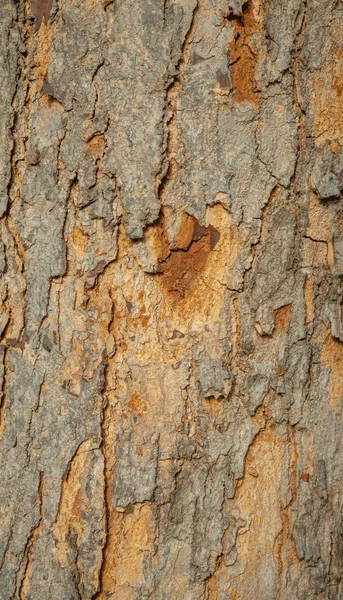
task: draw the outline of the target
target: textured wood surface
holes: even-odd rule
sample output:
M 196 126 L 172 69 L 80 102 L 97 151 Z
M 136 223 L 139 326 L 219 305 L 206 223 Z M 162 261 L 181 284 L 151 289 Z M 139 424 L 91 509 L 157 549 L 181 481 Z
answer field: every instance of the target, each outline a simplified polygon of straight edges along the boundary
M 343 347 L 343 208 L 343 3 L 337 0 L 2 0 L 0 7 L 0 356 L 1 393 L 0 416 L 0 600 L 339 600 L 343 598 L 343 459 L 342 455 Z

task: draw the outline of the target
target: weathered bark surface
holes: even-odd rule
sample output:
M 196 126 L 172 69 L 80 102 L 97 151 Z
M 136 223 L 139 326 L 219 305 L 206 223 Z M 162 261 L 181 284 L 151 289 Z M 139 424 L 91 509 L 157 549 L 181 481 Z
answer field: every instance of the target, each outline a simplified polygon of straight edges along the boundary
M 340 196 L 343 184 L 343 7 L 340 0 L 2 0 L 0 8 L 0 203 L 2 239 L 0 249 L 0 312 L 2 397 L 0 413 L 1 471 L 0 498 L 0 595 L 3 600 L 290 600 L 343 599 L 343 463 L 342 459 L 343 341 L 343 212 Z

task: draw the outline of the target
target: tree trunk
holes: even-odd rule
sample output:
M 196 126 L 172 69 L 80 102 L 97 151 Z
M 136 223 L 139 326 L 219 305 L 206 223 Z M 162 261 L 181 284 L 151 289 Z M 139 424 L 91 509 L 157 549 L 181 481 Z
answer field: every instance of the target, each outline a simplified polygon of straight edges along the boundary
M 0 597 L 4 600 L 330 600 L 343 598 L 343 462 L 342 458 L 343 344 L 343 212 L 340 196 L 343 182 L 343 12 L 339 0 L 2 0 L 0 11 L 0 179 L 1 183 L 0 312 L 2 394 L 0 407 L 1 473 Z

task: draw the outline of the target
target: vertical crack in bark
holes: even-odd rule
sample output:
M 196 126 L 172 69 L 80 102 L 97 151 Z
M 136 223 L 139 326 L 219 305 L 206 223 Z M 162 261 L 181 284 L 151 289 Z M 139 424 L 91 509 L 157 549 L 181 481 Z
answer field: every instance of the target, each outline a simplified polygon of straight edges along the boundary
M 258 239 L 250 244 L 250 261 L 249 266 L 245 268 L 243 277 L 242 292 L 244 292 L 247 288 L 247 284 L 249 276 L 253 271 L 254 269 L 256 257 L 256 253 L 258 249 L 261 244 L 265 239 L 267 234 L 267 218 L 270 210 L 273 205 L 277 200 L 281 187 L 279 184 L 276 184 L 269 195 L 269 197 L 263 207 L 261 216 L 260 221 L 260 228 L 259 235 Z
M 3 372 L 1 389 L 0 412 L 0 440 L 3 435 L 5 428 L 5 416 L 6 410 L 7 388 L 7 379 L 8 375 L 7 362 L 7 348 L 5 348 L 3 352 L 3 359 L 2 357 L 3 365 Z
M 35 542 L 43 526 L 43 511 L 44 489 L 44 473 L 40 472 L 40 479 L 38 491 L 39 513 L 39 518 L 38 523 L 31 532 L 26 544 L 24 552 L 25 561 L 25 565 L 22 577 L 19 583 L 18 591 L 17 592 L 19 600 L 26 600 L 29 592 L 29 578 L 32 568 L 32 553 Z
M 101 441 L 100 448 L 103 456 L 104 472 L 104 500 L 106 524 L 106 528 L 105 541 L 102 550 L 102 558 L 99 573 L 99 586 L 97 592 L 92 596 L 92 600 L 99 600 L 103 597 L 104 589 L 104 582 L 106 575 L 107 567 L 107 563 L 109 559 L 109 554 L 113 549 L 112 541 L 111 537 L 113 533 L 113 519 L 112 517 L 113 513 L 111 489 L 111 478 L 113 471 L 110 466 L 111 458 L 110 440 L 108 433 L 109 422 L 111 418 L 109 402 L 107 397 L 108 389 L 107 373 L 108 367 L 108 359 L 104 368 L 104 381 L 102 394 L 103 396 L 103 402 L 101 424 Z M 112 319 L 109 325 L 109 331 L 114 318 L 114 301 L 112 297 Z
M 304 7 L 304 14 L 300 29 L 296 39 L 295 48 L 295 56 L 293 62 L 293 89 L 294 103 L 298 117 L 298 139 L 297 158 L 293 175 L 291 182 L 291 186 L 295 189 L 297 178 L 298 180 L 298 171 L 300 167 L 300 160 L 307 147 L 307 137 L 305 127 L 306 114 L 301 105 L 298 92 L 298 79 L 299 61 L 301 61 L 302 48 L 302 44 L 307 22 L 308 5 L 307 0 L 305 0 Z
M 275 541 L 274 552 L 276 557 L 277 563 L 276 596 L 276 600 L 282 600 L 282 578 L 285 566 L 289 568 L 290 565 L 298 562 L 292 530 L 294 518 L 292 514 L 292 507 L 296 501 L 297 487 L 297 469 L 298 455 L 296 443 L 296 427 L 289 424 L 288 427 L 289 453 L 289 471 L 290 493 L 291 497 L 289 503 L 281 509 L 282 528 L 278 536 Z
M 12 142 L 12 147 L 10 159 L 11 167 L 11 173 L 7 189 L 7 205 L 3 216 L 3 238 L 6 239 L 7 232 L 9 233 L 13 251 L 13 255 L 9 257 L 8 270 L 22 294 L 15 293 L 11 278 L 9 279 L 8 298 L 9 321 L 1 336 L 2 340 L 6 336 L 19 339 L 24 326 L 24 311 L 25 281 L 23 273 L 24 267 L 24 250 L 20 241 L 20 237 L 13 224 L 11 213 L 13 205 L 19 197 L 21 184 L 21 178 L 20 167 L 23 161 L 25 142 L 21 134 L 27 84 L 25 77 L 27 66 L 27 49 L 25 52 L 21 50 L 18 54 L 17 67 L 17 80 L 11 104 L 13 113 L 11 130 Z M 25 19 L 27 5 L 17 6 L 17 17 L 15 25 L 21 43 L 26 49 L 28 34 Z
M 162 206 L 168 203 L 168 186 L 170 182 L 176 178 L 178 171 L 178 166 L 175 158 L 178 152 L 178 136 L 177 115 L 179 94 L 182 89 L 184 73 L 190 58 L 190 54 L 192 42 L 192 37 L 196 27 L 197 15 L 201 9 L 201 4 L 198 0 L 193 10 L 191 22 L 183 43 L 181 51 L 181 55 L 175 69 L 172 83 L 167 87 L 165 104 L 167 110 L 170 114 L 167 119 L 167 143 L 166 154 L 168 162 L 166 173 L 161 179 L 158 186 L 158 194 Z

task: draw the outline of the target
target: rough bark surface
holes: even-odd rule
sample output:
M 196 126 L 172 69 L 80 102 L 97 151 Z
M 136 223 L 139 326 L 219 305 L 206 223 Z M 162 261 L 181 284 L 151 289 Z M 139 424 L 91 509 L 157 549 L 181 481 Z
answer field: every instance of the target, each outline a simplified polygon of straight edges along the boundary
M 342 449 L 343 427 L 343 209 L 340 199 L 343 181 L 343 4 L 339 0 L 2 0 L 0 8 L 0 272 L 1 395 L 0 414 L 0 596 L 2 600 L 328 600 L 343 599 L 343 470 Z

